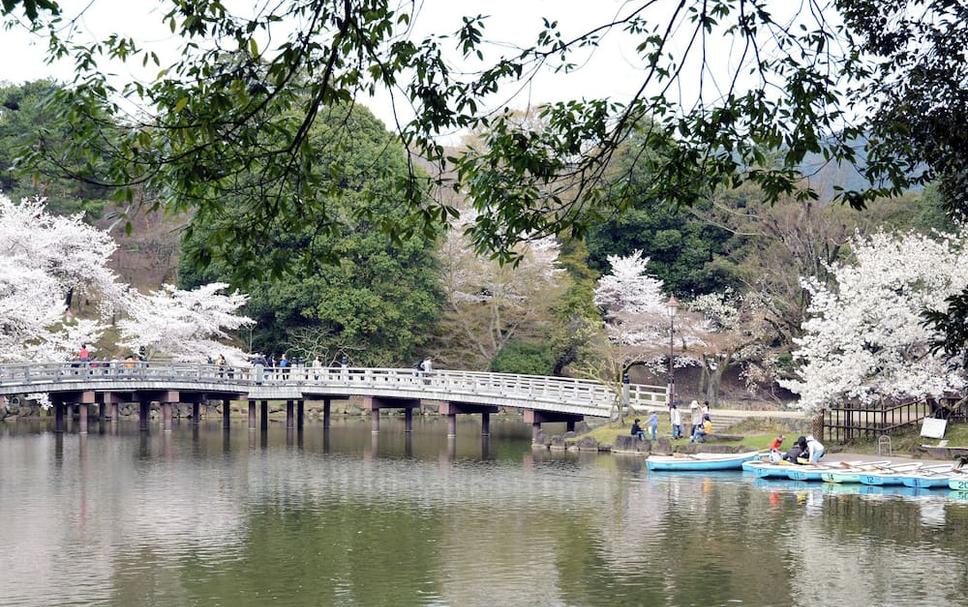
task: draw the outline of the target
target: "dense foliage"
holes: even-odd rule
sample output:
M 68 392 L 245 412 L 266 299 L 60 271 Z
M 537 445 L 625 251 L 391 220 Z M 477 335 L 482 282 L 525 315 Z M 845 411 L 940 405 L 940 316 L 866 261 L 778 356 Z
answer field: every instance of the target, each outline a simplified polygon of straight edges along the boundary
M 399 365 L 411 360 L 428 337 L 439 312 L 439 287 L 433 255 L 436 239 L 419 233 L 395 242 L 380 229 L 381 222 L 392 221 L 407 211 L 400 206 L 400 183 L 408 168 L 403 150 L 365 108 L 357 106 L 335 113 L 313 126 L 309 141 L 326 140 L 326 146 L 310 163 L 315 182 L 330 184 L 315 195 L 328 210 L 327 215 L 315 215 L 308 207 L 297 226 L 282 217 L 266 218 L 266 238 L 247 268 L 224 264 L 225 250 L 237 245 L 233 239 L 224 239 L 224 233 L 243 228 L 247 201 L 243 199 L 225 207 L 224 215 L 196 214 L 184 242 L 185 257 L 181 269 L 180 283 L 189 286 L 216 279 L 238 279 L 242 274 L 260 277 L 249 285 L 248 314 L 257 321 L 251 336 L 251 348 L 267 354 L 289 353 L 290 357 L 320 358 L 330 363 L 345 353 L 355 365 Z M 306 262 L 335 253 L 332 263 L 318 265 Z M 198 265 L 208 266 L 204 272 L 197 272 Z M 298 192 L 291 190 L 286 195 L 296 197 Z

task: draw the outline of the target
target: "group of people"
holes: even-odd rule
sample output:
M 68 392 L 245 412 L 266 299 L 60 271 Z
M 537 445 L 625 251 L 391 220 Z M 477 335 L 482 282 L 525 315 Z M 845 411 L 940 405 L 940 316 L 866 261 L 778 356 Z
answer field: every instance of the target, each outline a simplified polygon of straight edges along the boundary
M 806 463 L 812 465 L 818 464 L 825 454 L 825 446 L 812 435 L 799 436 L 789 449 L 785 452 L 782 451 L 782 445 L 785 439 L 784 435 L 780 434 L 770 443 L 770 462 L 777 463 L 787 461 L 793 464 Z
M 690 442 L 704 443 L 707 436 L 711 435 L 713 431 L 708 400 L 701 405 L 694 399 L 690 404 L 691 424 L 689 434 Z M 674 402 L 670 407 L 670 418 L 673 439 L 684 438 L 685 436 L 681 413 Z M 658 427 L 658 414 L 653 412 L 647 422 L 647 426 L 651 440 L 656 440 Z M 636 418 L 631 429 L 631 435 L 636 436 L 644 440 L 646 435 L 640 424 L 640 419 Z

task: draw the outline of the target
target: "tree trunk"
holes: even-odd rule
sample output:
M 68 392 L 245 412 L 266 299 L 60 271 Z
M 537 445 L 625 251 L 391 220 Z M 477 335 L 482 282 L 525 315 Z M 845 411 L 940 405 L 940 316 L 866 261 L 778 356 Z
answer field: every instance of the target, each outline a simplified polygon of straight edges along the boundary
M 824 419 L 825 415 L 824 411 L 821 411 L 811 419 L 811 432 L 816 439 L 820 441 L 824 441 Z
M 728 364 L 723 361 L 717 361 L 716 369 L 706 373 L 708 376 L 708 384 L 705 393 L 705 397 L 711 406 L 719 406 L 721 382 L 726 369 L 728 368 Z

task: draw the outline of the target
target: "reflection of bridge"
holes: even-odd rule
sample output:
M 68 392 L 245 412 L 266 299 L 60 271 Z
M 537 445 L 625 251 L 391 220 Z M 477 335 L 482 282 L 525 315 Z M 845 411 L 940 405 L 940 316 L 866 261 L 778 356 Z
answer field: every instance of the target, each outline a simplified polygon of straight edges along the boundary
M 380 409 L 403 409 L 407 432 L 412 429 L 412 411 L 424 400 L 441 401 L 440 413 L 448 417 L 448 435 L 456 434 L 456 414 L 482 414 L 482 433 L 489 434 L 489 416 L 501 407 L 521 410 L 536 434 L 544 422 L 565 422 L 570 430 L 583 417 L 607 417 L 619 397 L 604 384 L 590 380 L 555 377 L 443 370 L 425 373 L 409 369 L 296 367 L 290 368 L 238 368 L 191 364 L 107 362 L 87 364 L 54 363 L 7 365 L 0 367 L 0 395 L 39 393 L 48 394 L 55 408 L 55 431 L 63 432 L 65 407 L 78 406 L 81 432 L 86 432 L 89 407 L 97 406 L 99 418 L 118 419 L 118 406 L 123 403 L 138 403 L 141 427 L 147 430 L 152 402 L 158 402 L 164 430 L 171 430 L 173 404 L 192 403 L 192 421 L 198 421 L 202 402 L 221 400 L 224 428 L 230 427 L 230 400 L 247 400 L 249 429 L 256 429 L 256 403 L 261 404 L 261 428 L 268 427 L 268 400 L 286 400 L 286 427 L 303 426 L 305 400 L 322 401 L 324 429 L 329 427 L 331 401 L 359 397 L 371 416 L 373 432 L 379 431 Z M 665 404 L 667 396 L 665 387 L 629 385 L 627 397 L 631 406 Z

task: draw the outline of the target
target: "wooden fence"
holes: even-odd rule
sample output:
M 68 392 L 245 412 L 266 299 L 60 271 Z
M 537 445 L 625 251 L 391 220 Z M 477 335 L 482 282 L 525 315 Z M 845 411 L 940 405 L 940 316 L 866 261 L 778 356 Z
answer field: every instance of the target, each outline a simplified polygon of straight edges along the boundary
M 852 404 L 842 404 L 830 408 L 824 413 L 823 430 L 825 439 L 841 443 L 845 443 L 860 439 L 874 438 L 887 434 L 892 434 L 913 427 L 917 427 L 924 418 L 934 416 L 945 417 L 952 421 L 966 421 L 966 412 L 964 407 L 951 413 L 950 408 L 958 402 L 958 398 L 947 398 L 940 401 L 928 400 L 913 400 L 896 403 L 885 403 L 867 406 Z

